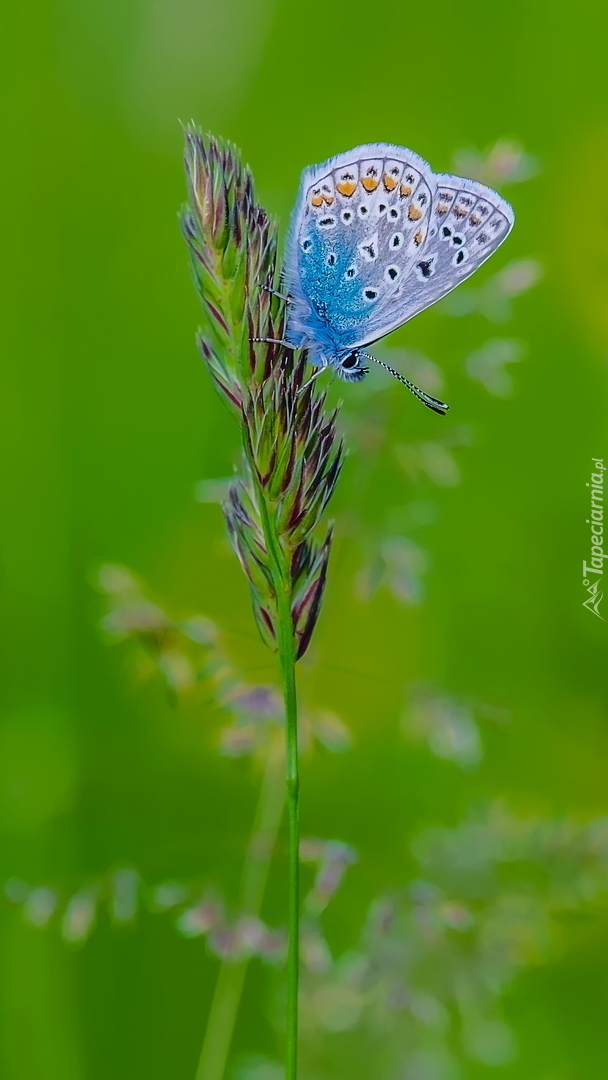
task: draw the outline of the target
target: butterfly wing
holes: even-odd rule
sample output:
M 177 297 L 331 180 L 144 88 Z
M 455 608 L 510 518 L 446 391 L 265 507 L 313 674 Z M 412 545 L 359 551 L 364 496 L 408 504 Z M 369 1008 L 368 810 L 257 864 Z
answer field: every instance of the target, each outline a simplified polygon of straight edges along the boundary
M 493 254 L 508 235 L 514 223 L 514 215 L 511 206 L 493 190 L 477 182 L 446 174 L 438 174 L 434 178 L 434 189 L 427 233 L 423 247 L 396 287 L 382 297 L 364 326 L 360 338 L 348 344 L 353 347 L 362 347 L 382 337 L 440 299 L 472 274 Z
M 355 334 L 362 333 L 376 305 L 394 292 L 395 287 L 412 269 L 425 241 L 432 202 L 432 171 L 427 163 L 413 152 L 387 144 L 373 144 L 360 147 L 305 171 L 288 241 L 284 272 L 289 290 L 296 303 L 290 321 L 297 334 L 314 338 L 325 329 L 333 343 L 340 345 Z
M 297 338 L 312 340 L 325 338 L 340 348 L 358 348 L 377 340 L 438 300 L 477 269 L 507 236 L 514 221 L 511 207 L 492 190 L 476 182 L 447 175 L 435 175 L 428 164 L 412 151 L 389 144 L 373 144 L 357 148 L 305 171 L 289 237 L 285 269 L 288 286 L 296 302 L 290 319 Z

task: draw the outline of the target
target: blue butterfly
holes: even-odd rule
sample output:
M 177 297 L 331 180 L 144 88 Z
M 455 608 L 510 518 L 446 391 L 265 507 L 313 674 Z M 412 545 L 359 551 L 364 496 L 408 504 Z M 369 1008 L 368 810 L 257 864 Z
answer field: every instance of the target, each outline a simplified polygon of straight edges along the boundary
M 493 190 L 475 181 L 444 174 L 434 174 L 427 162 L 406 148 L 380 143 L 361 146 L 304 170 L 289 233 L 284 271 L 289 297 L 286 345 L 307 350 L 310 361 L 322 371 L 330 368 L 348 381 L 359 381 L 366 375 L 365 358 L 381 363 L 363 350 L 444 296 L 477 269 L 506 238 L 514 222 L 513 209 Z M 444 415 L 449 406 L 420 390 L 403 375 L 382 364 L 428 407 Z

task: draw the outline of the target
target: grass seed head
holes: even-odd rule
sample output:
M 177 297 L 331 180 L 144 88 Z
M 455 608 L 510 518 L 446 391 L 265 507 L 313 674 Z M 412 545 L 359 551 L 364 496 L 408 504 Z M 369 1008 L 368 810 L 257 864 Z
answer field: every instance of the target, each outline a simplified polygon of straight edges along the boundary
M 243 452 L 239 475 L 232 485 L 224 509 L 231 543 L 249 582 L 255 618 L 263 640 L 272 650 L 278 647 L 277 595 L 284 588 L 289 592 L 293 636 L 298 659 L 306 652 L 321 608 L 332 536 L 330 527 L 320 539 L 316 533 L 339 476 L 343 454 L 336 436 L 336 413 L 327 411 L 326 398 L 316 382 L 302 389 L 305 382 L 305 357 L 272 342 L 254 342 L 254 338 L 284 339 L 286 319 L 286 302 L 269 291 L 276 276 L 277 228 L 256 201 L 251 173 L 242 163 L 235 148 L 188 126 L 185 131 L 185 163 L 189 200 L 181 215 L 182 230 L 190 250 L 193 276 L 205 313 L 205 322 L 198 334 L 198 347 L 216 388 L 241 421 Z

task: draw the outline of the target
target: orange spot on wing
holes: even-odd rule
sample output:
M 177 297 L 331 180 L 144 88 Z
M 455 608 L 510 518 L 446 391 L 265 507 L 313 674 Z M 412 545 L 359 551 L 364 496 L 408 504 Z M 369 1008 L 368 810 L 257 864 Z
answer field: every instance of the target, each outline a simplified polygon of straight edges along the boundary
M 400 189 L 400 193 L 401 197 L 406 197 L 412 194 L 412 187 L 407 184 L 402 184 Z
M 314 207 L 321 207 L 323 204 L 323 196 L 319 195 L 312 196 L 311 202 Z
M 337 183 L 336 187 L 339 193 L 346 197 L 350 197 L 356 190 L 356 183 L 349 181 L 344 180 Z
M 325 194 L 322 198 L 326 205 L 332 205 L 332 204 L 334 200 L 332 196 Z
M 367 192 L 371 192 L 375 190 L 378 186 L 379 181 L 372 177 L 363 177 L 361 181 L 363 186 Z
M 411 221 L 415 221 L 419 220 L 422 216 L 423 212 L 419 208 L 412 205 L 408 210 L 408 217 Z
M 418 230 L 414 236 L 413 240 L 416 247 L 419 247 L 423 240 L 424 234 L 422 230 Z
M 446 214 L 449 208 L 449 204 L 444 203 L 440 203 L 437 207 L 436 211 L 438 215 L 442 216 Z
M 393 177 L 387 174 L 384 174 L 383 181 L 386 190 L 390 192 L 394 190 L 397 185 L 397 180 Z

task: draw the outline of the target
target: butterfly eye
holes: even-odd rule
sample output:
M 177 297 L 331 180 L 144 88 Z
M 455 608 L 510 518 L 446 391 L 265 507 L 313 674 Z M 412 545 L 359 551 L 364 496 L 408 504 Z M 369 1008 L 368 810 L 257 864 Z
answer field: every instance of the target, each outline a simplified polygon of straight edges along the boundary
M 346 381 L 357 382 L 364 378 L 368 369 L 361 364 L 359 352 L 353 351 L 338 361 L 338 369 Z

